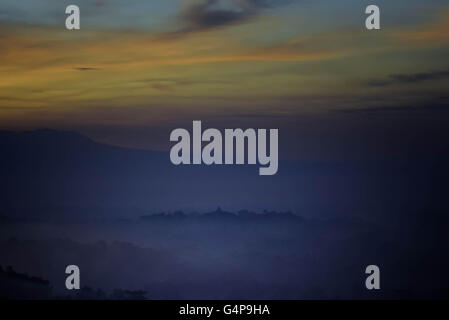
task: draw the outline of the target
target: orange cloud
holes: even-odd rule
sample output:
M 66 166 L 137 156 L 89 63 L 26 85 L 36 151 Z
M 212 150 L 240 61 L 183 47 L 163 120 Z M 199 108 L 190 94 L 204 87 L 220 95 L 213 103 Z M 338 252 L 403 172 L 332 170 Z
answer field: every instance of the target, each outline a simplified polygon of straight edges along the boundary
M 154 83 L 149 83 L 149 86 L 154 89 L 165 92 L 173 92 L 176 90 L 171 86 L 166 84 Z
M 410 31 L 404 31 L 395 33 L 394 36 L 399 38 L 403 40 L 414 42 L 433 42 L 439 44 L 448 44 L 449 38 L 449 7 L 445 7 L 437 16 L 436 21 L 429 25 Z
M 116 104 L 123 103 L 141 103 L 151 97 L 157 98 L 162 93 L 173 93 L 193 97 L 233 93 L 247 94 L 249 89 L 243 91 L 242 86 L 251 84 L 253 93 L 259 92 L 259 88 L 267 81 L 260 78 L 253 79 L 249 71 L 247 77 L 239 77 L 225 83 L 217 81 L 217 71 L 224 73 L 231 71 L 240 73 L 250 66 L 243 62 L 304 62 L 330 59 L 350 54 L 347 48 L 304 46 L 304 43 L 291 42 L 268 45 L 249 44 L 238 35 L 226 33 L 219 35 L 215 32 L 205 32 L 169 39 L 161 39 L 160 35 L 146 32 L 128 31 L 109 31 L 87 30 L 77 33 L 46 27 L 10 26 L 0 31 L 1 44 L 0 57 L 0 96 L 8 96 L 10 100 L 2 102 L 9 107 L 24 105 L 23 96 L 33 105 L 55 106 L 81 104 L 86 105 L 98 101 Z M 152 78 L 170 78 L 183 85 L 177 90 L 171 83 L 148 81 Z M 279 90 L 286 90 L 279 82 Z M 271 86 L 273 93 L 278 89 Z M 215 64 L 212 70 L 210 64 Z

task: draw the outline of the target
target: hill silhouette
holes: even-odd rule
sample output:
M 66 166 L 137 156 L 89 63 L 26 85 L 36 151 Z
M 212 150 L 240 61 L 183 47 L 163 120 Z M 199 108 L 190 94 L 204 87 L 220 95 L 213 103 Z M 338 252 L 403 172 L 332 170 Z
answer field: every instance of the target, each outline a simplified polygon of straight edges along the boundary
M 195 206 L 200 209 L 214 206 L 226 195 L 232 195 L 235 202 L 246 203 L 250 197 L 243 197 L 243 190 L 251 190 L 255 194 L 265 192 L 269 182 L 286 191 L 287 186 L 282 188 L 279 178 L 270 179 L 263 183 L 257 176 L 257 168 L 248 166 L 229 167 L 221 166 L 198 167 L 192 166 L 173 166 L 169 160 L 168 153 L 144 150 L 136 150 L 111 146 L 95 142 L 75 132 L 42 129 L 24 132 L 0 132 L 0 174 L 2 181 L 0 188 L 0 210 L 8 214 L 42 218 L 55 215 L 64 216 L 117 216 L 130 211 L 138 213 L 149 208 L 165 210 Z M 238 177 L 244 181 L 236 187 L 233 179 Z
M 7 266 L 4 270 L 0 265 L 0 299 L 47 299 L 51 298 L 52 289 L 49 281 L 35 276 L 29 276 L 28 274 L 16 272 L 11 266 Z
M 30 219 L 60 218 L 65 219 L 117 217 L 137 217 L 152 212 L 172 211 L 180 209 L 186 211 L 207 211 L 219 204 L 234 211 L 244 208 L 260 212 L 265 209 L 297 212 L 310 215 L 356 216 L 362 215 L 374 218 L 381 214 L 384 218 L 401 220 L 404 215 L 422 209 L 439 210 L 445 204 L 441 187 L 448 171 L 444 165 L 444 159 L 396 159 L 357 161 L 350 159 L 345 163 L 288 161 L 281 159 L 278 175 L 261 177 L 257 173 L 257 167 L 248 165 L 228 166 L 172 166 L 167 152 L 128 149 L 98 143 L 76 132 L 42 129 L 22 132 L 0 131 L 0 212 L 7 217 L 24 217 Z
M 195 212 L 191 213 L 185 213 L 180 210 L 169 213 L 164 212 L 158 213 L 148 214 L 140 216 L 141 221 L 154 222 L 174 222 L 176 221 L 185 223 L 192 222 L 222 222 L 243 223 L 247 222 L 249 223 L 264 222 L 268 223 L 288 221 L 292 223 L 299 223 L 305 221 L 303 217 L 288 211 L 284 212 L 269 211 L 265 210 L 260 213 L 245 209 L 240 210 L 235 213 L 230 211 L 222 210 L 219 205 L 216 210 L 208 212 L 202 213 Z

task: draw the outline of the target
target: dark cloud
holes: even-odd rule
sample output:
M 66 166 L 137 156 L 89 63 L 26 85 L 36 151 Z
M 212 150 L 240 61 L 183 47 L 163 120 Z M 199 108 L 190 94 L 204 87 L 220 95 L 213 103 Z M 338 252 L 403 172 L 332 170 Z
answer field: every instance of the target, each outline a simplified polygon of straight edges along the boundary
M 266 113 L 262 114 L 258 113 L 235 113 L 231 114 L 222 114 L 217 116 L 217 118 L 230 118 L 251 119 L 272 119 L 277 118 L 282 119 L 287 118 L 285 119 L 291 118 L 291 115 L 287 115 L 279 113 Z
M 444 70 L 440 71 L 436 71 L 424 73 L 402 74 L 393 74 L 384 79 L 373 79 L 366 82 L 368 86 L 380 87 L 393 85 L 398 84 L 409 84 L 421 82 L 431 80 L 439 80 L 449 78 L 449 70 Z
M 144 82 L 155 83 L 167 83 L 174 86 L 191 85 L 201 85 L 214 83 L 215 84 L 229 84 L 233 82 L 229 80 L 218 79 L 196 80 L 194 80 L 186 78 L 175 78 L 165 77 L 161 77 L 159 78 L 153 78 L 145 79 L 141 80 Z
M 153 83 L 149 83 L 149 86 L 154 89 L 159 91 L 168 92 L 174 92 L 175 90 L 173 86 L 167 84 Z
M 425 112 L 433 114 L 437 111 L 440 116 L 442 112 L 446 114 L 449 112 L 449 101 L 447 97 L 445 102 L 443 98 L 441 99 L 436 99 L 433 101 L 422 103 L 418 103 L 406 105 L 387 106 L 383 106 L 360 108 L 351 108 L 335 109 L 331 111 L 341 113 L 354 114 L 358 113 L 365 114 L 378 114 L 383 115 L 386 113 L 401 113 L 399 114 L 414 112 Z
M 187 31 L 207 30 L 207 29 L 226 26 L 244 22 L 257 15 L 260 14 L 263 9 L 273 8 L 290 2 L 290 0 L 251 0 L 231 1 L 209 0 L 203 0 L 202 2 L 194 4 L 185 10 L 181 17 L 182 21 L 187 25 Z
M 74 68 L 74 70 L 83 71 L 91 71 L 98 70 L 97 68 L 89 67 L 77 67 L 79 68 Z
M 95 6 L 99 6 L 101 7 L 106 5 L 107 4 L 106 0 L 95 0 L 94 6 L 95 4 Z

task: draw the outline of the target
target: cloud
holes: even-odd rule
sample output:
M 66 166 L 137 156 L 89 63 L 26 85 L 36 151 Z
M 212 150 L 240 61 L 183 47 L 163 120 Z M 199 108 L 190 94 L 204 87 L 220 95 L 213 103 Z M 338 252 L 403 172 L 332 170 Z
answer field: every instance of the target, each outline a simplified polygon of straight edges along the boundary
M 448 97 L 431 97 L 427 99 L 422 101 L 410 102 L 404 104 L 394 105 L 388 105 L 368 107 L 360 108 L 361 107 L 351 108 L 332 109 L 331 112 L 346 114 L 365 114 L 380 115 L 384 116 L 386 113 L 391 114 L 403 114 L 412 112 L 421 114 L 422 113 L 429 113 L 433 115 L 437 112 L 439 114 L 443 113 L 446 114 L 449 112 L 449 101 Z
M 97 68 L 89 67 L 77 67 L 79 68 L 74 68 L 74 70 L 83 71 L 89 71 L 98 70 Z
M 181 14 L 181 21 L 188 26 L 184 31 L 198 31 L 227 26 L 245 22 L 261 13 L 263 9 L 273 8 L 284 4 L 290 2 L 290 0 L 248 0 L 234 1 L 212 0 L 203 0 L 190 6 Z
M 441 111 L 445 112 L 449 111 L 448 105 L 442 104 L 437 105 L 415 106 L 402 106 L 380 107 L 358 108 L 349 109 L 351 108 L 345 109 L 337 109 L 333 111 L 340 113 L 368 113 L 372 114 L 385 113 L 404 113 L 402 112 L 408 113 L 413 111 L 416 112 L 420 112 L 425 111 L 430 112 Z
M 446 45 L 449 38 L 449 6 L 447 6 L 438 11 L 437 19 L 432 23 L 426 26 L 421 26 L 411 31 L 405 31 L 394 33 L 394 36 L 402 40 L 415 43 L 419 43 L 421 42 L 427 45 L 430 42 Z
M 384 79 L 372 79 L 367 81 L 366 84 L 369 86 L 377 87 L 381 87 L 399 84 L 410 84 L 417 83 L 425 81 L 434 80 L 441 80 L 449 78 L 449 70 L 444 70 L 440 71 L 436 71 L 423 73 L 403 74 L 393 74 Z
M 171 86 L 167 84 L 153 83 L 149 83 L 149 86 L 154 89 L 159 91 L 168 92 L 173 92 L 175 91 L 174 87 Z

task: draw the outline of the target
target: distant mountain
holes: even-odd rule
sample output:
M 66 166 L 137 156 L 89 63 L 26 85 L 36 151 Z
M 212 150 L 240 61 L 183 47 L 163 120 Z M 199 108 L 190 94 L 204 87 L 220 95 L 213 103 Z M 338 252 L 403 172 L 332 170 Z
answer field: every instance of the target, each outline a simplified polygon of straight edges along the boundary
M 162 166 L 167 166 L 162 153 L 147 151 L 138 151 L 114 147 L 95 142 L 77 133 L 44 129 L 20 133 L 6 132 L 0 132 L 0 148 L 2 156 L 0 160 L 1 189 L 0 204 L 0 210 L 8 214 L 12 212 L 34 216 L 53 214 L 59 211 L 75 211 L 79 213 L 97 208 L 106 211 L 110 209 L 138 205 L 142 200 L 142 192 L 154 193 L 155 186 L 153 181 L 157 180 Z
M 445 161 L 436 159 L 391 159 L 360 162 L 349 159 L 345 162 L 287 162 L 280 149 L 279 172 L 273 176 L 258 176 L 258 165 L 185 165 L 175 166 L 170 162 L 168 152 L 129 149 L 98 143 L 76 132 L 42 129 L 23 132 L 0 131 L 0 212 L 9 218 L 22 217 L 37 219 L 56 218 L 67 219 L 113 217 L 137 217 L 153 212 L 181 210 L 207 212 L 220 205 L 234 211 L 244 208 L 259 212 L 263 210 L 292 211 L 305 215 L 317 216 L 322 215 L 382 215 L 389 217 L 423 208 L 432 210 L 445 203 L 443 190 Z
M 279 222 L 285 221 L 294 222 L 303 222 L 304 220 L 301 216 L 288 212 L 275 212 L 275 211 L 259 213 L 247 210 L 240 210 L 236 213 L 225 211 L 218 207 L 216 210 L 204 213 L 192 213 L 186 214 L 180 210 L 170 214 L 165 212 L 153 214 L 142 215 L 140 218 L 142 221 L 157 222 L 190 222 L 236 222 L 240 223 L 244 222 L 248 222 L 252 223 L 257 222 L 266 222 L 270 223 L 278 221 Z
M 268 194 L 282 191 L 288 195 L 287 185 L 282 186 L 281 175 L 269 178 L 258 176 L 257 166 L 175 166 L 170 162 L 168 153 L 152 151 L 136 150 L 111 146 L 95 142 L 84 136 L 74 132 L 43 129 L 34 131 L 20 132 L 0 131 L 0 178 L 0 210 L 7 215 L 18 215 L 32 217 L 87 217 L 140 215 L 151 210 L 198 209 L 212 208 L 221 203 L 227 205 L 230 201 L 240 207 L 255 205 L 264 194 L 265 199 L 270 199 Z M 274 207 L 280 201 L 267 201 L 268 207 Z

